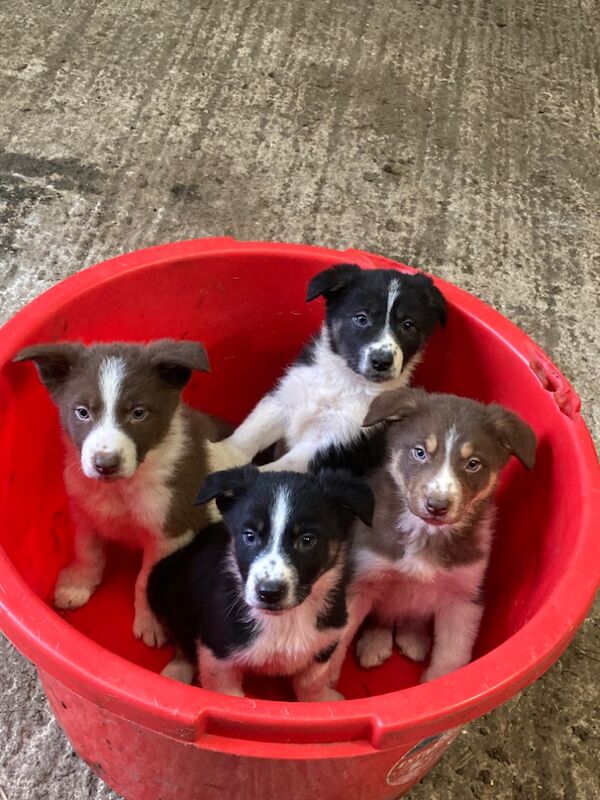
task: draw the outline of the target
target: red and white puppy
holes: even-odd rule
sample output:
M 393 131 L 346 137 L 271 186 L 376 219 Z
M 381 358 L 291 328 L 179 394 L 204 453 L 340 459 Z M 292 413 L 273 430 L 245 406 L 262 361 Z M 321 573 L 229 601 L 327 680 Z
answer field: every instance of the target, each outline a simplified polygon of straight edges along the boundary
M 165 641 L 163 630 L 148 606 L 146 595 L 147 578 L 154 563 L 191 541 L 196 531 L 212 519 L 210 511 L 193 506 L 198 487 L 206 475 L 220 464 L 212 464 L 209 441 L 226 432 L 213 420 L 182 403 L 181 392 L 195 370 L 206 371 L 210 368 L 204 346 L 190 341 L 161 340 L 147 345 L 116 343 L 87 346 L 77 343 L 40 344 L 23 349 L 14 360 L 33 361 L 58 410 L 65 435 L 66 453 L 64 475 L 76 532 L 74 561 L 59 574 L 54 596 L 57 608 L 77 608 L 85 604 L 101 582 L 105 564 L 103 540 L 115 540 L 143 550 L 143 564 L 136 583 L 134 635 L 150 646 L 161 646 Z
M 424 661 L 431 648 L 430 627 L 432 620 L 434 639 L 430 662 L 422 680 L 432 680 L 469 663 L 483 612 L 482 586 L 489 559 L 495 516 L 493 497 L 500 472 L 514 453 L 528 469 L 535 465 L 536 438 L 531 428 L 515 414 L 498 405 L 485 405 L 466 398 L 407 389 L 384 394 L 375 399 L 364 422 L 366 426 L 393 419 L 386 432 L 384 464 L 370 475 L 368 482 L 376 498 L 373 526 L 367 529 L 358 521 L 355 534 L 356 560 L 355 596 L 370 604 L 374 625 L 367 628 L 358 643 L 357 654 L 362 667 L 373 667 L 382 663 L 392 654 L 393 636 L 400 651 L 413 660 Z

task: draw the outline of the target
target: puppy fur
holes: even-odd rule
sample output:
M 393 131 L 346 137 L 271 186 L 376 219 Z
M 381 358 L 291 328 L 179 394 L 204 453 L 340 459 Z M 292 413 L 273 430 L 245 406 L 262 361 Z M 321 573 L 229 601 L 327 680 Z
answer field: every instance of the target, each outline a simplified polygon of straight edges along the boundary
M 493 494 L 500 474 L 512 453 L 528 468 L 534 467 L 536 438 L 531 428 L 515 414 L 497 405 L 486 405 L 464 398 L 407 389 L 383 394 L 374 401 L 364 423 L 369 426 L 386 419 L 395 421 L 386 430 L 385 465 L 371 473 L 368 481 L 377 501 L 372 531 L 357 522 L 355 538 L 356 584 L 353 591 L 364 598 L 371 597 L 374 625 L 368 626 L 358 643 L 357 654 L 362 667 L 372 667 L 384 662 L 392 653 L 394 626 L 396 646 L 409 658 L 422 662 L 431 650 L 430 627 L 433 620 L 434 643 L 424 681 L 435 679 L 469 663 L 483 612 L 482 587 L 490 553 L 494 524 Z
M 342 698 L 334 689 L 344 655 L 345 632 L 348 622 L 346 591 L 350 578 L 351 523 L 356 516 L 368 527 L 373 517 L 373 495 L 365 483 L 343 472 L 323 470 L 319 475 L 291 473 L 261 473 L 254 465 L 212 474 L 201 488 L 198 503 L 215 499 L 225 521 L 209 527 L 189 545 L 155 566 L 147 590 L 151 608 L 164 621 L 177 648 L 175 657 L 162 674 L 190 682 L 197 666 L 203 688 L 243 697 L 242 683 L 245 672 L 291 676 L 297 699 L 308 701 L 334 700 Z
M 429 277 L 421 274 L 407 275 L 394 270 L 362 270 L 353 264 L 342 264 L 316 274 L 308 285 L 307 302 L 323 296 L 326 304 L 326 318 L 320 332 L 288 370 L 274 390 L 265 396 L 227 442 L 249 460 L 278 441 L 282 441 L 285 454 L 262 469 L 306 471 L 318 455 L 332 454 L 364 437 L 361 424 L 372 400 L 384 390 L 404 386 L 408 381 L 436 324 L 446 324 L 446 305 L 444 299 Z M 326 457 L 319 466 L 328 464 Z
M 216 509 L 195 508 L 194 501 L 201 479 L 218 465 L 206 448 L 209 439 L 216 439 L 228 432 L 225 425 L 182 404 L 181 393 L 194 370 L 208 371 L 208 360 L 202 344 L 161 340 L 148 345 L 117 343 L 86 346 L 78 343 L 41 344 L 23 349 L 15 361 L 33 361 L 60 414 L 66 449 L 64 476 L 75 527 L 75 560 L 60 573 L 55 590 L 55 606 L 74 609 L 86 603 L 101 581 L 105 564 L 103 540 L 115 540 L 143 550 L 143 565 L 136 581 L 134 634 L 150 646 L 160 646 L 166 641 L 161 627 L 147 605 L 146 580 L 154 563 L 190 541 L 195 531 L 215 518 Z

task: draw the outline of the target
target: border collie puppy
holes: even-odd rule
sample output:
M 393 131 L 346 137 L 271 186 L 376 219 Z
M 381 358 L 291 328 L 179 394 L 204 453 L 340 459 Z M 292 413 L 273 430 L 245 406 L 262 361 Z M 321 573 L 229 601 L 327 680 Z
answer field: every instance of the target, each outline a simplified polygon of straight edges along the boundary
M 490 553 L 495 517 L 493 497 L 500 473 L 513 453 L 530 470 L 535 464 L 536 438 L 532 429 L 515 414 L 497 405 L 488 405 L 446 394 L 428 394 L 421 390 L 408 389 L 383 394 L 374 401 L 363 424 L 372 425 L 386 419 L 395 421 L 386 428 L 386 464 L 368 476 L 377 502 L 372 531 L 357 523 L 355 534 L 357 584 L 354 591 L 363 597 L 372 596 L 371 612 L 377 627 L 368 627 L 357 644 L 358 660 L 363 667 L 373 667 L 384 662 L 392 654 L 394 626 L 396 643 L 401 652 L 415 661 L 423 661 L 431 650 L 430 625 L 433 620 L 433 650 L 422 681 L 432 680 L 469 663 L 483 612 L 482 587 Z
M 361 270 L 356 264 L 341 264 L 316 274 L 308 284 L 307 302 L 323 296 L 326 304 L 326 318 L 321 330 L 295 363 L 291 365 L 275 389 L 265 396 L 246 419 L 226 441 L 250 460 L 280 440 L 287 452 L 263 469 L 305 471 L 311 466 L 316 467 L 315 456 L 354 444 L 364 436 L 361 424 L 372 400 L 383 391 L 406 385 L 422 355 L 425 344 L 437 323 L 444 325 L 446 320 L 446 302 L 430 278 L 422 274 L 408 275 L 392 269 Z M 325 458 L 318 466 L 330 466 L 331 459 Z
M 204 346 L 190 341 L 161 340 L 147 345 L 116 343 L 87 346 L 79 343 L 40 344 L 25 348 L 16 356 L 15 361 L 33 361 L 60 413 L 66 448 L 64 475 L 75 529 L 75 560 L 59 574 L 54 597 L 57 608 L 78 608 L 86 603 L 101 581 L 105 564 L 103 539 L 117 540 L 143 550 L 143 565 L 136 581 L 134 634 L 151 647 L 165 644 L 164 632 L 147 605 L 146 580 L 154 563 L 191 540 L 196 530 L 212 519 L 206 510 L 193 507 L 199 483 L 216 466 L 207 450 L 209 440 L 225 434 L 214 420 L 182 404 L 181 393 L 194 370 L 206 371 L 210 368 Z
M 210 474 L 201 489 L 196 502 L 203 503 L 215 499 L 224 521 L 208 527 L 188 545 L 155 566 L 148 584 L 149 602 L 157 617 L 164 621 L 176 647 L 176 655 L 162 674 L 191 683 L 196 667 L 203 688 L 241 697 L 244 673 L 291 676 L 298 701 L 323 701 L 343 699 L 334 689 L 344 656 L 348 618 L 346 592 L 350 577 L 351 524 L 357 516 L 366 527 L 372 522 L 374 496 L 366 483 L 342 471 L 324 470 L 317 474 L 274 472 L 262 473 L 254 465 Z

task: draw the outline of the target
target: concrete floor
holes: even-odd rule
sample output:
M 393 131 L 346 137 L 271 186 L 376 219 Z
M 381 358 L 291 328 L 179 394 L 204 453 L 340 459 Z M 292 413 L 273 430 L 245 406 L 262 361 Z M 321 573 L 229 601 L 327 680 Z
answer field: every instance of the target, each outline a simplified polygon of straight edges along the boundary
M 586 418 L 598 442 L 600 437 L 598 346 L 600 290 L 598 35 L 598 3 L 591 0 L 272 0 L 23 0 L 1 4 L 0 93 L 0 317 L 4 319 L 35 295 L 80 268 L 125 251 L 165 241 L 215 235 L 295 241 L 372 250 L 427 269 L 475 293 L 515 321 L 549 351 L 580 393 Z M 600 658 L 600 613 L 597 607 L 560 663 L 516 699 L 467 729 L 444 760 L 411 795 L 412 800 L 595 800 L 600 794 L 600 691 L 597 678 Z M 3 640 L 0 646 L 0 788 L 9 800 L 113 800 L 117 797 L 77 759 L 49 713 L 32 668 Z

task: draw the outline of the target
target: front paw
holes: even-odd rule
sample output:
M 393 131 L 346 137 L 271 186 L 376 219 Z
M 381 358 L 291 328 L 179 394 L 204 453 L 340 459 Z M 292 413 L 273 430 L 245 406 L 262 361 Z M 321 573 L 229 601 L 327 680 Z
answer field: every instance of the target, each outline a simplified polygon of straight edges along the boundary
M 438 679 L 448 674 L 463 665 L 455 665 L 441 663 L 439 664 L 432 664 L 424 671 L 419 682 L 424 683 Z
M 54 603 L 57 609 L 76 609 L 81 607 L 86 604 L 97 587 L 100 579 L 97 575 L 93 575 L 76 565 L 73 565 L 62 570 L 59 575 L 55 589 L 54 598 Z
M 424 661 L 431 647 L 431 637 L 427 632 L 408 629 L 404 630 L 398 629 L 395 636 L 395 642 L 401 653 L 410 659 L 416 662 L 420 662 Z
M 141 639 L 148 647 L 161 647 L 166 644 L 167 638 L 163 627 L 153 614 L 148 610 L 145 610 L 136 612 L 133 629 L 134 636 L 138 639 Z
M 393 643 L 392 630 L 385 628 L 367 628 L 357 643 L 356 652 L 360 666 L 364 668 L 372 668 L 381 665 L 391 657 L 393 649 Z
M 170 679 L 190 685 L 193 683 L 195 669 L 193 664 L 184 659 L 175 657 L 161 670 L 161 675 Z

